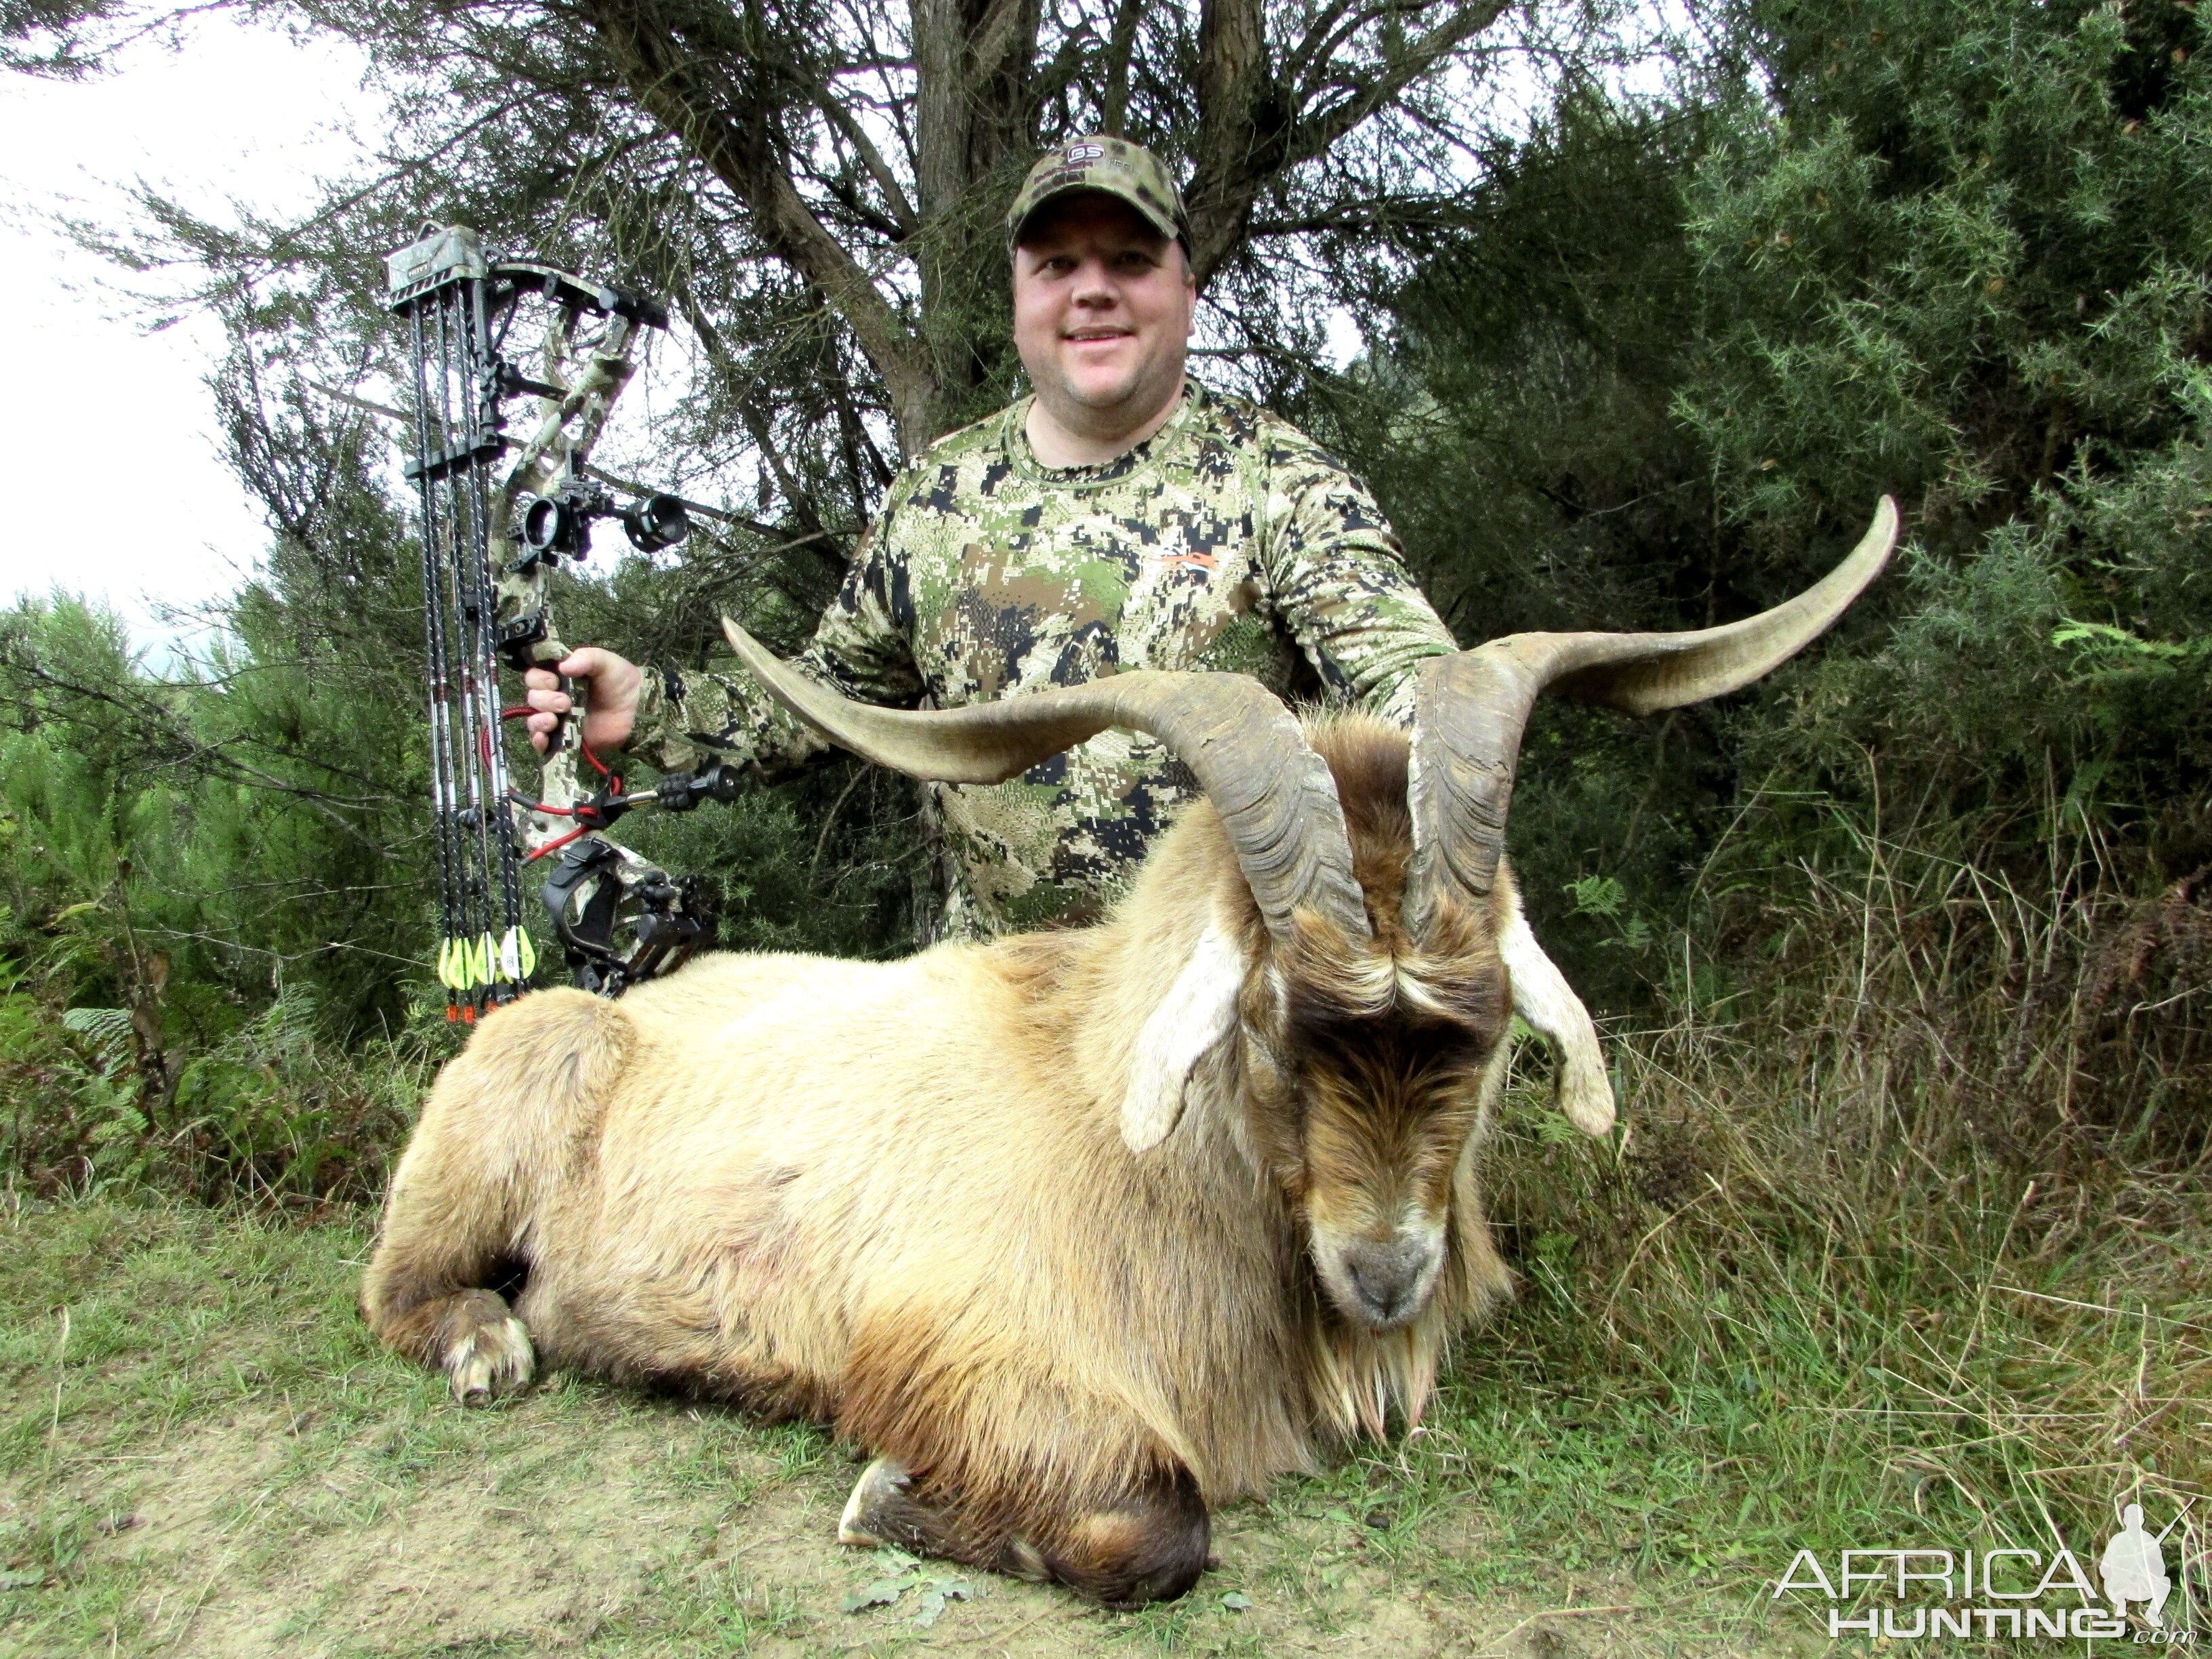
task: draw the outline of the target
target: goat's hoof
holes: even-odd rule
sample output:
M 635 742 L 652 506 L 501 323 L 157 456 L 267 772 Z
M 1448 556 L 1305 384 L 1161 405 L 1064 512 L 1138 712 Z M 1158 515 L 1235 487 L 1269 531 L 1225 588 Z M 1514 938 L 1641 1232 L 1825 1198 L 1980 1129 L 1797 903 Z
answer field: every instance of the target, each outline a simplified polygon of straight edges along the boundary
M 881 1547 L 889 1541 L 869 1529 L 874 1513 L 882 1503 L 903 1494 L 912 1479 L 907 1470 L 891 1459 L 879 1456 L 868 1465 L 856 1482 L 841 1515 L 837 1539 L 841 1545 L 859 1547 Z
M 528 1386 L 535 1373 L 534 1351 L 523 1321 L 510 1315 L 499 1322 L 481 1324 L 454 1344 L 445 1358 L 454 1399 L 464 1407 L 481 1406 Z

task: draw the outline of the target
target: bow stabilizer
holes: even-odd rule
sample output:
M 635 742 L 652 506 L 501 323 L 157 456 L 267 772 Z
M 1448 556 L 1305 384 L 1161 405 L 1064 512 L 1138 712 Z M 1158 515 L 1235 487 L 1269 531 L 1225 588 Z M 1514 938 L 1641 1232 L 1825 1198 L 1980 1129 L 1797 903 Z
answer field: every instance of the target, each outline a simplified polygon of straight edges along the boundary
M 549 744 L 535 795 L 526 795 L 511 779 L 503 721 L 530 711 L 501 701 L 499 672 L 553 666 L 570 653 L 552 630 L 546 580 L 562 559 L 585 559 L 594 520 L 614 517 L 642 552 L 675 546 L 689 531 L 684 502 L 664 494 L 620 504 L 589 469 L 586 458 L 635 366 L 632 355 L 646 331 L 667 327 L 666 310 L 653 301 L 529 260 L 491 261 L 473 228 L 434 225 L 386 259 L 389 308 L 404 321 L 412 369 L 411 452 L 403 469 L 419 493 L 433 807 L 442 931 L 436 965 L 450 1019 L 465 1023 L 526 989 L 538 964 L 521 896 L 526 867 L 550 859 L 539 895 L 577 986 L 607 996 L 680 964 L 713 930 L 696 877 L 676 878 L 599 833 L 635 805 L 679 811 L 738 793 L 738 775 L 723 767 L 665 777 L 651 791 L 627 793 L 623 778 L 559 725 Z M 507 354 L 511 334 L 526 311 L 542 317 L 544 330 L 532 374 Z M 534 398 L 538 415 L 526 439 L 509 434 L 508 404 Z M 583 699 L 564 681 L 580 717 Z

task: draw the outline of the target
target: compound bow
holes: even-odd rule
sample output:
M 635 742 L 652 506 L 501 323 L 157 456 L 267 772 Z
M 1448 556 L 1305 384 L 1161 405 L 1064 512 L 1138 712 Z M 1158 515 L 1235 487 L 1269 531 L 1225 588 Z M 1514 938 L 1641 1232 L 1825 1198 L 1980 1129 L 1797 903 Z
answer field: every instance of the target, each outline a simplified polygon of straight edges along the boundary
M 389 307 L 405 322 L 413 373 L 412 451 L 404 471 L 419 489 L 433 800 L 443 931 L 436 967 L 452 1020 L 472 1023 L 482 1008 L 520 996 L 537 968 L 520 895 L 526 866 L 552 860 L 539 893 L 577 986 L 607 995 L 680 964 L 713 929 L 696 878 L 676 878 L 599 834 L 629 808 L 650 804 L 677 811 L 737 794 L 740 777 L 725 766 L 665 776 L 650 792 L 626 792 L 622 776 L 556 725 L 533 797 L 514 785 L 501 723 L 530 711 L 501 701 L 498 671 L 553 666 L 570 653 L 552 631 L 546 580 L 562 558 L 586 558 L 593 520 L 615 517 L 641 551 L 675 546 L 689 531 L 685 504 L 672 495 L 645 495 L 620 506 L 586 463 L 614 402 L 634 373 L 633 352 L 644 331 L 667 327 L 666 312 L 654 301 L 531 261 L 489 261 L 474 229 L 426 225 L 420 240 L 387 258 Z M 528 375 L 505 353 L 526 300 L 544 307 L 539 371 Z M 519 397 L 537 399 L 538 419 L 526 440 L 508 435 L 506 406 Z M 597 787 L 587 789 L 579 757 L 595 771 Z M 580 725 L 583 701 L 565 680 Z

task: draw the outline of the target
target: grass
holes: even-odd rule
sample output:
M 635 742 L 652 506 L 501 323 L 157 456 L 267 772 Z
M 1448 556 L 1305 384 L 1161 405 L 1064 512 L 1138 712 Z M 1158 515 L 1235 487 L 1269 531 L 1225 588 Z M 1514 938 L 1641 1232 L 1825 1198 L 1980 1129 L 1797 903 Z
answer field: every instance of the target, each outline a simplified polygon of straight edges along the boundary
M 1626 1130 L 1596 1146 L 1563 1127 L 1530 1078 L 1511 1094 L 1490 1170 L 1496 1218 L 1522 1285 L 1516 1304 L 1470 1340 L 1421 1429 L 1218 1516 L 1220 1567 L 1182 1601 L 1119 1616 L 1083 1610 L 1056 1593 L 989 1578 L 923 1623 L 933 1571 L 837 1551 L 829 1540 L 855 1455 L 826 1434 L 558 1378 L 507 1409 L 462 1413 L 429 1378 L 372 1349 L 352 1306 L 369 1217 L 338 1206 L 305 1218 L 113 1199 L 15 1204 L 0 1216 L 0 1653 L 524 1653 L 556 1644 L 599 1655 L 987 1649 L 994 1652 L 1709 1653 L 1826 1651 L 1824 1601 L 1771 1589 L 1798 1550 L 2069 1545 L 2091 1570 L 2120 1501 L 2142 1502 L 2155 1528 L 2212 1488 L 2212 1206 L 2189 1089 L 2191 1032 L 2166 1029 L 2115 1045 L 2112 949 L 2159 966 L 2134 912 L 2087 896 L 2033 906 L 1944 860 L 1863 847 L 1850 884 L 1812 868 L 1769 874 L 1762 923 L 1771 986 L 1735 998 L 1693 961 L 1677 971 L 1674 1021 L 1615 1041 Z M 2166 1560 L 2186 1563 L 2167 1618 L 2212 1640 L 2205 1502 L 2169 1535 Z M 906 1587 L 882 1604 L 842 1612 L 851 1592 L 892 1580 Z M 2125 996 L 2165 1004 L 2169 987 L 2138 972 Z M 1947 1651 L 2008 1650 L 2002 1637 Z
M 8 1271 L 0 1280 L 0 1362 L 12 1382 L 0 1454 L 8 1502 L 0 1532 L 11 1588 L 0 1601 L 0 1638 L 28 1653 L 259 1650 L 358 1623 L 363 1539 L 402 1548 L 429 1517 L 459 1543 L 513 1567 L 529 1555 L 497 1536 L 502 1528 L 528 1534 L 571 1492 L 586 1522 L 608 1508 L 592 1486 L 614 1477 L 629 1524 L 675 1522 L 665 1533 L 611 1550 L 653 1640 L 697 1633 L 703 1646 L 726 1651 L 728 1634 L 787 1626 L 797 1609 L 777 1587 L 695 1569 L 716 1527 L 785 1486 L 837 1482 L 846 1465 L 818 1430 L 760 1428 L 737 1419 L 557 1379 L 514 1411 L 465 1413 L 452 1407 L 441 1384 L 374 1349 L 352 1306 L 367 1234 L 356 1218 L 308 1227 L 166 1203 L 142 1207 L 98 1202 L 17 1209 L 6 1227 Z M 207 1620 L 244 1583 L 252 1620 Z M 374 1638 L 329 1650 L 385 1650 Z M 316 1555 L 335 1555 L 338 1571 L 316 1571 Z M 617 1620 L 609 1650 L 627 1651 Z
M 1676 1020 L 1619 1046 L 1626 1132 L 1613 1161 L 1574 1157 L 1541 1119 L 1517 1121 L 1498 1207 L 1518 1238 L 1527 1286 L 1522 1310 L 1462 1368 L 1455 1432 L 1470 1467 L 1490 1469 L 1491 1503 L 1534 1546 L 1580 1515 L 1598 1552 L 1620 1551 L 1641 1571 L 1685 1568 L 1742 1597 L 1759 1595 L 1795 1550 L 2067 1544 L 2091 1567 L 2123 1502 L 2142 1502 L 2158 1527 L 2212 1487 L 2212 1221 L 2201 1092 L 2193 1121 L 2182 1113 L 2194 1039 L 2185 1009 L 2154 1041 L 2109 1044 L 2115 952 L 2135 961 L 2134 1002 L 2172 1005 L 2150 966 L 2203 981 L 2204 960 L 2158 962 L 2142 923 L 2170 906 L 2122 906 L 2088 872 L 2071 868 L 2040 906 L 1960 861 L 1861 839 L 1841 879 L 1815 866 L 1753 872 L 1764 913 L 1768 985 L 1729 1002 L 1688 962 L 1676 973 Z M 2172 1608 L 2204 1628 L 2212 1561 L 2203 1513 L 2181 1521 L 2166 1548 L 2191 1564 Z M 1535 1451 L 1514 1459 L 1514 1400 Z

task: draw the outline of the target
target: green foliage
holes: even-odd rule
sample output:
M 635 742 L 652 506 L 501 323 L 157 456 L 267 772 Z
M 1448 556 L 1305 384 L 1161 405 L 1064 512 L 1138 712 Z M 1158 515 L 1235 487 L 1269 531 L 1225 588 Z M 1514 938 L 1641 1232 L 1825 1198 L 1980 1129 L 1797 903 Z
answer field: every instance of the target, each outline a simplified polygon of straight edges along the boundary
M 2191 435 L 2204 415 L 2199 367 L 2212 223 L 2204 208 L 2205 80 L 2190 58 L 2198 30 L 2190 9 L 2157 3 L 2123 9 L 1966 0 L 1935 4 L 1863 0 L 1842 6 L 1750 4 L 1736 24 L 1754 64 L 1774 78 L 1773 110 L 1747 109 L 1700 165 L 1689 191 L 1690 237 L 1700 264 L 1701 376 L 1679 404 L 1727 481 L 1730 512 L 1795 537 L 1825 508 L 1856 517 L 1858 480 L 1880 476 L 1919 503 L 1925 537 L 1948 551 L 1969 551 L 1990 526 L 2022 514 L 2078 459 L 2099 470 Z M 2142 56 L 2172 56 L 2176 65 L 2146 84 L 2135 72 Z
M 118 0 L 0 0 L 0 70 L 67 79 L 80 78 L 99 64 L 101 43 L 88 40 L 93 26 L 114 20 L 122 9 Z
M 1821 574 L 1886 491 L 1903 504 L 1909 540 L 1894 568 L 1820 647 L 1743 697 L 1638 724 L 1555 708 L 1533 720 L 1513 802 L 1513 848 L 1540 930 L 1594 1001 L 1649 1006 L 1650 965 L 1615 947 L 1636 927 L 1662 935 L 1692 921 L 1699 890 L 1684 877 L 1743 818 L 1707 889 L 1790 888 L 1797 862 L 1848 852 L 1832 807 L 2028 885 L 2047 879 L 2054 840 L 2083 833 L 2099 850 L 2089 879 L 2146 896 L 2212 863 L 2212 646 L 2204 574 L 2212 545 L 2212 108 L 2192 8 L 2044 6 L 2017 0 L 1857 0 L 1841 8 L 1749 0 L 1714 15 L 1704 55 L 1678 45 L 1679 90 L 1647 107 L 1577 92 L 1520 144 L 1497 147 L 1460 222 L 1406 245 L 1411 272 L 1376 294 L 1390 321 L 1368 364 L 1304 394 L 1301 412 L 1356 458 L 1406 536 L 1410 560 L 1465 639 L 1528 629 L 1702 627 L 1772 603 Z M 1724 981 L 1753 967 L 1724 953 L 1708 970 Z
M 397 1012 L 385 967 L 367 958 L 370 936 L 405 943 L 418 928 L 410 854 L 409 722 L 379 702 L 357 703 L 343 678 L 267 632 L 250 592 L 234 617 L 239 631 L 168 681 L 154 678 L 125 649 L 119 622 L 68 600 L 24 603 L 0 621 L 0 782 L 12 827 L 5 849 L 17 951 L 45 973 L 67 972 L 89 994 L 135 1007 L 174 975 L 179 997 L 211 992 L 189 1011 L 202 1024 L 227 1025 L 218 1004 L 286 975 L 311 981 L 350 1024 Z
M 1717 539 L 1710 467 L 1669 405 L 1691 369 L 1697 269 L 1683 230 L 1682 183 L 1716 136 L 1719 114 L 1705 106 L 1639 112 L 1586 92 L 1570 98 L 1525 143 L 1495 147 L 1462 224 L 1425 242 L 1411 276 L 1381 295 L 1390 323 L 1381 348 L 1346 384 L 1322 386 L 1291 401 L 1297 416 L 1340 447 L 1374 487 L 1407 544 L 1409 563 L 1465 643 L 1522 629 L 1692 626 L 1748 608 L 1728 536 Z M 1523 893 L 1540 932 L 1584 995 L 1602 1006 L 1633 1006 L 1649 1000 L 1649 969 L 1613 943 L 1679 919 L 1680 872 L 1733 799 L 1736 768 L 1729 711 L 1703 705 L 1645 724 L 1540 704 L 1524 741 L 1512 810 L 1512 845 Z M 1623 890 L 1621 911 L 1601 915 L 1567 901 L 1570 883 L 1611 878 Z
M 128 650 L 118 620 L 67 599 L 21 605 L 0 622 L 0 1079 L 11 1102 L 0 1159 L 37 1188 L 90 1191 L 150 1181 L 202 1191 L 321 1198 L 374 1193 L 414 1110 L 416 1092 L 452 1038 L 426 996 L 433 898 L 422 865 L 426 815 L 416 700 L 392 696 L 413 664 L 394 636 L 416 623 L 388 520 L 339 544 L 368 568 L 332 570 L 301 540 L 282 542 L 267 575 L 236 597 L 228 632 L 169 679 L 157 678 Z M 854 763 L 823 770 L 800 787 L 657 823 L 642 814 L 624 829 L 647 854 L 706 875 L 718 890 L 726 945 L 879 955 L 907 940 L 927 896 L 909 786 Z
M 1649 949 L 1655 935 L 1646 918 L 1630 908 L 1626 889 L 1613 876 L 1595 875 L 1579 878 L 1566 884 L 1565 891 L 1571 902 L 1571 916 L 1597 918 L 1613 924 L 1616 931 L 1612 939 L 1606 941 L 1639 953 Z
M 897 1606 L 908 1590 L 919 1591 L 908 1624 L 918 1629 L 928 1629 L 942 1616 L 948 1601 L 972 1601 L 984 1592 L 975 1582 L 934 1563 L 926 1563 L 903 1551 L 888 1547 L 877 1551 L 877 1567 L 884 1575 L 844 1596 L 841 1610 L 849 1613 Z
M 1888 603 L 1898 621 L 1887 653 L 1826 680 L 1800 720 L 1779 721 L 1764 754 L 1785 766 L 1838 771 L 1847 746 L 1890 756 L 1902 783 L 1946 809 L 2019 822 L 2022 798 L 2055 769 L 2062 794 L 2092 771 L 2109 822 L 2176 874 L 2206 856 L 2204 656 L 2189 645 L 2212 631 L 2204 592 L 2208 419 L 2212 416 L 2211 87 L 2196 56 L 2203 32 L 2191 8 L 2046 6 L 1984 0 L 1933 5 L 1872 0 L 1844 7 L 1749 4 L 1735 21 L 1752 70 L 1772 80 L 1771 104 L 1746 106 L 1689 180 L 1686 228 L 1698 264 L 1697 360 L 1674 405 L 1711 459 L 1723 510 L 1778 569 L 1802 580 L 1816 527 L 1855 520 L 1878 488 L 1906 502 L 1917 556 Z M 2111 654 L 2063 648 L 2114 637 L 2068 629 L 2115 629 L 2146 642 L 2160 673 L 2112 673 Z
M 788 786 L 749 793 L 728 807 L 623 826 L 623 842 L 669 868 L 706 872 L 717 884 L 720 944 L 726 948 L 805 951 L 848 956 L 898 955 L 912 946 L 916 917 L 933 912 L 933 873 L 925 859 L 917 793 L 907 781 L 857 761 L 842 761 Z
M 408 844 L 420 836 L 404 787 L 410 727 L 354 702 L 344 683 L 276 634 L 284 608 L 254 589 L 234 607 L 234 632 L 171 679 L 157 679 L 128 651 L 118 621 L 69 599 L 21 603 L 0 623 L 0 962 L 13 963 L 0 988 L 0 1066 L 14 1085 L 7 1161 L 36 1184 L 89 1188 L 162 1176 L 219 1189 L 236 1182 L 319 1194 L 331 1189 L 327 1124 L 337 1107 L 302 1074 L 311 1029 L 335 1055 L 349 1042 L 369 1043 L 391 1084 L 363 1071 L 364 1099 L 343 1165 L 379 1167 L 403 1119 L 389 1115 L 392 1053 L 375 1035 L 405 1026 L 405 947 L 422 933 L 424 902 Z M 397 779 L 374 775 L 378 750 L 356 746 L 384 726 Z
M 2210 1474 L 2201 1435 L 2165 1423 L 2151 1396 L 2194 1397 L 2207 1366 L 2202 1256 L 2201 1126 L 2160 1112 L 2206 1091 L 2203 1054 L 2115 1053 L 2113 953 L 2147 958 L 2175 945 L 2057 848 L 2057 879 L 2032 892 L 1935 852 L 1881 836 L 1865 817 L 1826 804 L 1838 856 L 1800 835 L 1783 852 L 1804 862 L 1722 896 L 1701 883 L 1706 923 L 1756 909 L 1758 970 L 1719 995 L 1684 951 L 1668 968 L 1664 1025 L 1620 1044 L 1625 1131 L 1597 1158 L 1552 1145 L 1540 1118 L 1510 1114 L 1496 1210 L 1540 1291 L 1514 1340 L 1477 1362 L 1476 1392 L 1500 1376 L 1536 1374 L 1591 1401 L 1564 1403 L 1668 1452 L 1656 1481 L 1600 1509 L 1601 1533 L 1650 1561 L 1738 1550 L 1750 1576 L 1772 1579 L 1790 1553 L 1879 1536 L 2024 1537 L 2052 1525 L 2082 1540 L 2104 1534 L 2116 1492 L 2148 1490 L 2175 1508 Z M 1575 1493 L 1547 1452 L 1498 1501 L 1513 1514 L 1571 1504 Z M 1744 867 L 1735 848 L 1723 847 L 1707 876 Z M 1510 1426 L 1501 1414 L 1485 1441 L 1499 1455 Z M 1739 1461 L 1752 1479 L 1715 1479 Z

